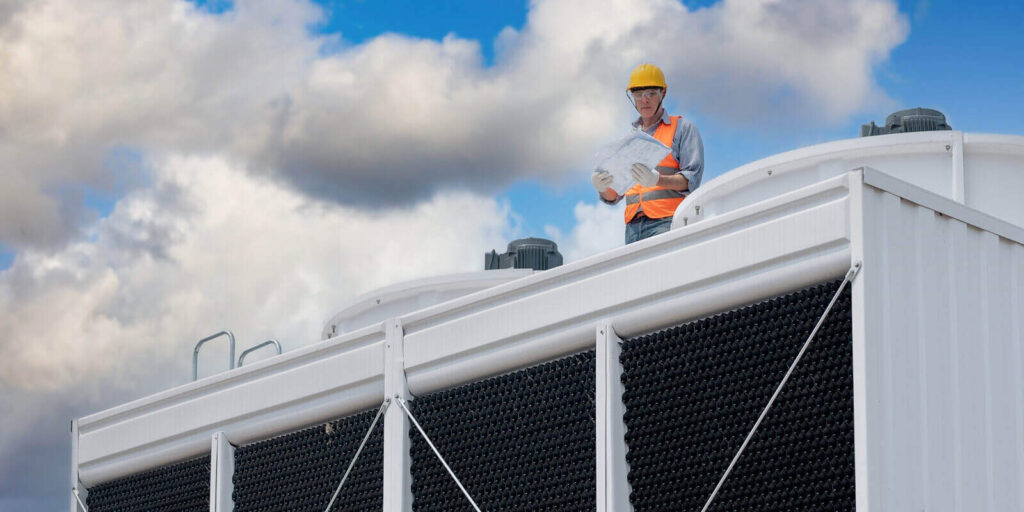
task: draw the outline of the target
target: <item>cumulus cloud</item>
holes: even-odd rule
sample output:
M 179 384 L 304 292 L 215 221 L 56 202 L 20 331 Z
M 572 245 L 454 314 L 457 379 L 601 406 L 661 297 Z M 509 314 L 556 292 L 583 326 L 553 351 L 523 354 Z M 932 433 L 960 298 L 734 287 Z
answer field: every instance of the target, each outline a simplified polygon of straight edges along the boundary
M 306 26 L 319 20 L 319 10 L 302 2 L 240 2 L 230 14 L 217 16 L 198 10 L 187 2 L 167 0 L 126 4 L 115 0 L 89 1 L 51 0 L 23 4 L 11 9 L 0 29 L 0 106 L 0 176 L 6 184 L 0 206 L 0 240 L 14 246 L 55 247 L 79 232 L 85 204 L 71 191 L 92 189 L 109 192 L 133 177 L 107 164 L 110 153 L 124 147 L 219 152 L 235 138 L 234 130 L 257 120 L 258 108 L 275 98 L 286 96 L 304 76 L 322 41 L 310 36 Z
M 873 68 L 886 59 L 890 51 L 905 40 L 908 32 L 907 21 L 893 2 L 868 0 L 838 1 L 793 0 L 727 0 L 689 15 L 692 23 L 683 24 L 675 41 L 681 48 L 683 68 L 671 67 L 670 76 L 682 85 L 684 95 L 692 95 L 693 103 L 706 105 L 702 110 L 748 126 L 761 123 L 838 121 L 874 102 L 885 99 L 885 94 L 875 83 Z M 658 52 L 668 62 L 673 61 L 672 50 Z
M 343 299 L 395 281 L 439 273 L 478 270 L 483 250 L 500 244 L 508 235 L 508 206 L 467 193 L 443 193 L 413 206 L 376 213 L 314 200 L 244 172 L 240 167 L 218 157 L 171 157 L 156 165 L 154 186 L 132 192 L 120 201 L 111 215 L 97 224 L 92 237 L 57 252 L 26 251 L 0 278 L 0 348 L 6 355 L 0 362 L 0 385 L 12 389 L 53 389 L 68 385 L 84 375 L 117 375 L 125 382 L 137 382 L 145 376 L 132 373 L 131 357 L 177 358 L 187 376 L 187 349 L 206 333 L 234 326 L 240 338 L 254 342 L 274 336 L 294 345 L 315 341 L 321 325 Z M 408 257 L 428 253 L 432 258 Z
M 907 34 L 906 22 L 890 0 L 728 0 L 694 11 L 673 0 L 629 1 L 542 0 L 533 3 L 525 26 L 503 30 L 496 38 L 496 64 L 484 65 L 479 42 L 450 35 L 439 42 L 389 34 L 353 46 L 336 37 L 313 35 L 308 28 L 323 21 L 323 11 L 303 0 L 238 2 L 225 14 L 210 14 L 182 0 L 163 0 L 127 5 L 114 0 L 13 3 L 0 16 L 0 75 L 18 79 L 0 81 L 0 174 L 6 185 L 0 201 L 0 241 L 14 247 L 56 247 L 81 230 L 85 205 L 76 190 L 116 190 L 132 178 L 111 170 L 106 157 L 119 147 L 229 153 L 245 162 L 250 172 L 280 180 L 318 198 L 376 208 L 401 207 L 451 187 L 490 192 L 520 177 L 560 180 L 583 167 L 592 151 L 631 116 L 621 88 L 625 71 L 645 59 L 661 64 L 669 73 L 670 93 L 683 108 L 758 127 L 785 117 L 812 123 L 840 120 L 880 96 L 872 71 Z

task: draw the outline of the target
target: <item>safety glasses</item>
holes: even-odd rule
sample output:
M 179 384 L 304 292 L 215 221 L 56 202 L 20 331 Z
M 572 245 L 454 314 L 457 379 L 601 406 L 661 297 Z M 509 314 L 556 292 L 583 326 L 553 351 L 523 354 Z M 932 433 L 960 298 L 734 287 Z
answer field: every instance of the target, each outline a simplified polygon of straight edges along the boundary
M 642 90 L 631 91 L 630 93 L 634 101 L 639 101 L 642 99 L 648 99 L 648 100 L 660 98 L 661 94 L 661 89 L 644 89 Z

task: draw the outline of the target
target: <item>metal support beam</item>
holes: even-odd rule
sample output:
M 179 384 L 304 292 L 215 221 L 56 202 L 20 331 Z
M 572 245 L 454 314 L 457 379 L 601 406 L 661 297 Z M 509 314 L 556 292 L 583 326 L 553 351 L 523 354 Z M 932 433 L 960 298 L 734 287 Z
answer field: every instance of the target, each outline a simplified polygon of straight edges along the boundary
M 79 479 L 78 472 L 79 439 L 78 426 L 78 419 L 73 419 L 70 424 L 70 446 L 71 452 L 70 469 L 70 493 L 69 495 L 71 512 L 88 512 L 83 506 L 89 492 L 82 485 Z
M 210 512 L 229 512 L 233 510 L 234 506 L 232 495 L 233 489 L 234 454 L 235 448 L 228 440 L 225 433 L 218 431 L 213 434 L 211 440 L 210 487 Z
M 412 508 L 410 439 L 409 434 L 410 424 L 401 407 L 389 407 L 384 416 L 383 449 L 383 511 L 388 512 L 411 512 Z M 397 318 L 386 320 L 386 332 L 384 356 L 384 378 L 385 396 L 394 400 L 398 398 L 405 400 L 411 399 L 406 378 L 404 358 L 404 331 L 401 323 Z
M 626 460 L 626 453 L 624 415 L 625 409 L 622 399 L 624 388 L 621 381 L 622 371 L 620 359 L 622 341 L 616 334 L 610 321 L 602 321 L 597 324 L 596 331 L 596 464 L 597 512 L 620 512 L 633 510 L 629 500 L 631 489 L 627 479 L 628 466 Z

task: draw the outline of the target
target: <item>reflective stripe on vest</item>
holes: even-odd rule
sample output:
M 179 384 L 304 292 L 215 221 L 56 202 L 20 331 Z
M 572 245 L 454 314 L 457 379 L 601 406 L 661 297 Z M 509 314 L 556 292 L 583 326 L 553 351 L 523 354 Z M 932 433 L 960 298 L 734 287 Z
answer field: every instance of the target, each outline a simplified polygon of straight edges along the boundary
M 650 187 L 644 187 L 636 183 L 625 195 L 626 208 L 625 213 L 625 222 L 629 223 L 641 208 L 646 217 L 654 219 L 671 217 L 688 192 L 673 190 L 658 186 Z M 670 124 L 660 123 L 652 136 L 671 148 L 680 116 L 670 116 Z M 678 173 L 680 165 L 671 152 L 657 165 L 656 170 L 663 175 L 670 175 Z
M 645 204 L 650 200 L 666 199 L 685 198 L 687 192 L 660 188 L 643 194 L 643 200 Z M 639 203 L 641 202 L 641 197 L 639 194 L 635 195 L 631 194 L 624 197 L 627 205 Z

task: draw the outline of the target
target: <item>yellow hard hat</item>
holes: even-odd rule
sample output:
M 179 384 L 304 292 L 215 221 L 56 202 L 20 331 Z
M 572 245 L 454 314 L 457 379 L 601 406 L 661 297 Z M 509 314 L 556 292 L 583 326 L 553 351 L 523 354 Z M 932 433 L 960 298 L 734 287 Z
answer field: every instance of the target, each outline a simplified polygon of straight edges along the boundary
M 643 63 L 635 68 L 630 75 L 627 91 L 635 88 L 652 87 L 668 88 L 663 73 L 657 66 L 647 63 Z

